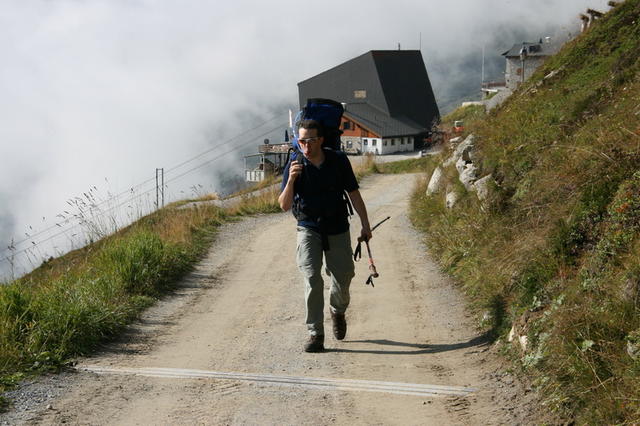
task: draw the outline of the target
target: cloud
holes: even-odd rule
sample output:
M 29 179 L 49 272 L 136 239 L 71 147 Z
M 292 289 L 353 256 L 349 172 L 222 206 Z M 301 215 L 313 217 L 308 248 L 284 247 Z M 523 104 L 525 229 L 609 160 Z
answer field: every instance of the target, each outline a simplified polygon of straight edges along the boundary
M 0 70 L 0 113 L 4 121 L 0 129 L 0 202 L 1 247 L 10 235 L 22 235 L 30 224 L 37 229 L 53 225 L 54 216 L 68 208 L 66 201 L 96 185 L 105 197 L 108 192 L 117 193 L 152 177 L 156 167 L 169 168 L 279 113 L 286 123 L 286 107 L 297 103 L 296 83 L 372 49 L 418 48 L 420 43 L 436 94 L 443 99 L 467 81 L 480 81 L 479 52 L 483 45 L 492 51 L 520 41 L 502 37 L 496 40 L 496 34 L 530 34 L 536 37 L 548 28 L 567 26 L 585 6 L 602 7 L 606 0 L 485 1 L 457 0 L 448 2 L 399 0 L 378 2 L 329 0 L 312 4 L 289 0 L 266 2 L 242 0 L 236 2 L 131 0 L 35 0 L 0 3 L 0 49 L 3 53 L 3 66 Z M 239 154 L 185 176 L 170 187 L 175 198 L 196 183 L 220 190 L 219 178 L 239 169 Z M 275 120 L 235 143 L 260 143 L 265 134 L 277 139 L 283 130 Z

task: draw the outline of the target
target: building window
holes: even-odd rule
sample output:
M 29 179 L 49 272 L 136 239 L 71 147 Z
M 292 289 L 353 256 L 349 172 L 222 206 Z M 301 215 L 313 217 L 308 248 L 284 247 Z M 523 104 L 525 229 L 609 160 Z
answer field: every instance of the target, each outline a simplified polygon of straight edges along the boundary
M 363 142 L 364 146 L 368 146 L 368 141 L 367 139 L 363 139 Z
M 392 139 L 391 141 L 391 145 L 394 146 L 395 144 L 395 139 Z
M 354 98 L 357 99 L 365 99 L 367 96 L 366 90 L 355 90 L 354 93 Z
M 401 145 L 404 145 L 405 143 L 405 138 L 401 138 L 400 141 Z
M 372 142 L 372 146 L 377 146 L 377 140 L 373 139 Z
M 345 121 L 343 124 L 343 128 L 344 130 L 348 130 L 351 129 L 351 125 L 349 124 L 352 124 L 348 121 Z
M 389 142 L 385 140 L 384 142 L 383 140 L 383 146 L 387 146 L 387 142 Z
M 349 148 L 353 147 L 351 146 L 353 145 L 351 140 L 348 140 L 347 143 L 347 147 Z

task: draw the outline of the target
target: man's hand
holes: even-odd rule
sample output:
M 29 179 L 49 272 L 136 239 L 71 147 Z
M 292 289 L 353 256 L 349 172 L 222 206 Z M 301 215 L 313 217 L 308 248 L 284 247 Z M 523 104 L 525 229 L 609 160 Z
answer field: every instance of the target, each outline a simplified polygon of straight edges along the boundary
M 372 237 L 372 232 L 369 226 L 363 226 L 361 230 L 360 239 L 363 241 L 369 241 Z
M 301 174 L 303 167 L 302 161 L 296 160 L 291 163 L 289 170 L 289 181 L 294 182 L 297 177 Z
M 283 211 L 288 211 L 292 206 L 294 195 L 294 183 L 297 178 L 301 173 L 303 169 L 303 165 L 301 160 L 292 161 L 289 167 L 289 173 L 287 182 L 283 190 L 278 198 L 279 205 Z

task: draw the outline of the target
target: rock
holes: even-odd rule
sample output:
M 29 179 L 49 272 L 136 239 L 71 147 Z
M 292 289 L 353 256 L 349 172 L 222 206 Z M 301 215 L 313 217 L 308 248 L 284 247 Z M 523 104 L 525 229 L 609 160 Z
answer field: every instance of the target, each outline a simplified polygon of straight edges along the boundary
M 525 335 L 521 335 L 523 336 L 519 336 L 519 341 L 521 348 L 523 352 L 526 352 L 528 343 L 528 337 Z
M 640 356 L 640 344 L 636 342 L 631 341 L 627 341 L 627 347 L 626 349 L 629 356 L 635 360 L 637 360 Z
M 446 207 L 450 209 L 454 207 L 457 202 L 459 198 L 458 194 L 454 191 L 451 191 L 446 194 L 445 204 L 446 202 Z
M 463 158 L 467 161 L 471 161 L 471 153 L 475 148 L 474 144 L 475 138 L 474 134 L 470 134 L 462 143 L 460 143 L 454 152 L 456 159 Z
M 462 158 L 458 158 L 455 164 L 456 170 L 457 170 L 459 175 L 461 175 L 463 172 L 467 164 L 467 162 Z
M 640 358 L 640 328 L 628 334 L 627 339 L 627 352 L 630 357 L 636 360 Z
M 439 191 L 442 185 L 443 177 L 443 170 L 439 165 L 434 171 L 429 182 L 426 192 L 427 195 L 431 195 Z
M 442 163 L 442 167 L 446 168 L 453 164 L 455 164 L 457 159 L 456 159 L 454 155 L 452 155 L 452 156 Z
M 489 185 L 493 178 L 491 174 L 477 180 L 473 185 L 475 191 L 476 191 L 478 199 L 482 201 L 486 200 L 488 198 L 490 187 Z
M 516 325 L 514 324 L 511 329 L 508 336 L 508 341 L 514 343 L 512 342 L 517 341 L 519 343 L 521 348 L 523 352 L 526 352 L 527 345 L 528 343 L 528 339 L 526 335 L 519 335 L 516 330 Z
M 464 185 L 467 190 L 470 191 L 474 189 L 473 185 L 477 179 L 477 169 L 473 163 L 467 163 L 464 168 L 459 177 L 460 182 Z
M 459 143 L 462 139 L 462 137 L 458 136 L 459 137 L 451 138 L 449 141 L 451 145 Z
M 640 283 L 638 279 L 628 278 L 624 284 L 621 289 L 621 295 L 624 300 L 630 303 L 636 303 L 640 297 Z
M 447 167 L 452 164 L 456 164 L 460 158 L 464 158 L 466 162 L 467 161 L 472 161 L 473 154 L 472 153 L 474 149 L 474 135 L 470 134 L 464 141 L 458 145 L 452 154 L 450 158 L 443 163 L 443 167 Z

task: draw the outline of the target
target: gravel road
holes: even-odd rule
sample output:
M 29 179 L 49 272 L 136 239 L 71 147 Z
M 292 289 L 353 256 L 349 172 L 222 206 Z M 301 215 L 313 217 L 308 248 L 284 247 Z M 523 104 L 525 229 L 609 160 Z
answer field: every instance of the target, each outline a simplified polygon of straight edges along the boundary
M 373 288 L 364 284 L 368 274 L 366 260 L 358 262 L 352 286 L 352 303 L 347 314 L 348 334 L 342 342 L 327 336 L 325 354 L 307 354 L 301 350 L 306 337 L 302 286 L 295 265 L 295 222 L 289 213 L 252 217 L 222 227 L 208 255 L 182 283 L 177 291 L 154 307 L 120 339 L 92 358 L 80 359 L 74 371 L 38 379 L 13 392 L 14 410 L 0 417 L 0 424 L 228 424 L 233 425 L 426 424 L 527 424 L 540 422 L 535 393 L 506 371 L 495 347 L 479 332 L 460 292 L 426 255 L 420 236 L 410 225 L 406 213 L 409 194 L 418 175 L 374 175 L 362 181 L 362 192 L 373 223 L 389 215 L 391 219 L 375 231 L 371 244 L 380 276 Z M 354 219 L 353 234 L 359 230 L 358 219 Z M 325 328 L 332 330 L 329 318 Z

